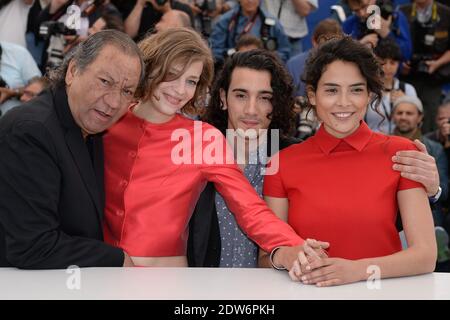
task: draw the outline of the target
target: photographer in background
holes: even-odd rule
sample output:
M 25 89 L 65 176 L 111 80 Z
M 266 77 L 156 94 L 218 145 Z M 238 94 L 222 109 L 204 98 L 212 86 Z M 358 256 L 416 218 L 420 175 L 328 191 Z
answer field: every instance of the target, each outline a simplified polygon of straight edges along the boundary
M 403 65 L 402 72 L 404 79 L 413 84 L 424 106 L 425 116 L 422 129 L 424 133 L 430 132 L 436 128 L 434 121 L 437 109 L 441 101 L 441 85 L 450 81 L 450 43 L 449 39 L 450 25 L 450 8 L 432 0 L 415 0 L 412 4 L 404 5 L 400 7 L 409 20 L 413 46 L 413 54 L 412 59 Z
M 450 169 L 450 98 L 446 98 L 442 104 L 438 107 L 436 119 L 436 124 L 438 129 L 425 135 L 428 138 L 439 143 L 443 146 L 446 156 L 447 156 L 448 166 Z M 446 214 L 444 223 L 444 227 L 450 234 L 450 215 L 449 211 L 450 205 L 450 197 L 447 197 L 447 202 L 444 207 L 444 211 Z
M 239 4 L 221 16 L 218 21 L 213 27 L 213 31 L 209 39 L 216 64 L 216 70 L 218 70 L 225 59 L 236 51 L 236 44 L 240 37 L 246 34 L 250 34 L 260 38 L 263 42 L 264 48 L 270 51 L 275 51 L 282 60 L 286 62 L 290 55 L 290 45 L 289 40 L 283 28 L 278 20 L 266 12 L 260 5 L 260 0 L 240 0 Z
M 36 78 L 32 78 L 24 89 L 20 97 L 20 101 L 23 103 L 27 102 L 34 98 L 50 86 L 49 81 L 46 77 L 34 77 Z
M 34 98 L 41 93 L 41 92 L 49 87 L 49 83 L 47 78 L 43 77 L 33 77 L 24 88 L 17 89 L 13 90 L 6 87 L 2 87 L 1 80 L 0 81 L 0 104 L 2 100 L 14 98 L 19 99 L 21 103 L 27 102 Z
M 10 109 L 21 104 L 18 98 L 21 95 L 23 87 L 33 78 L 37 76 L 40 77 L 41 73 L 30 53 L 23 47 L 16 44 L 0 41 L 0 114 L 3 115 Z
M 367 45 L 373 48 L 377 46 L 378 41 L 382 38 L 392 37 L 400 47 L 403 58 L 407 60 L 411 58 L 412 50 L 411 38 L 409 30 L 408 20 L 402 12 L 398 10 L 394 10 L 393 3 L 389 0 L 345 0 L 344 2 L 349 5 L 354 14 L 347 18 L 342 26 L 344 33 L 349 34 L 354 38 Z M 377 5 L 380 10 L 380 24 L 379 28 L 374 27 L 373 29 L 369 28 L 367 22 L 376 19 L 375 12 L 369 8 L 373 5 Z
M 189 17 L 185 12 L 178 10 L 169 10 L 168 12 L 164 13 L 164 14 L 161 19 L 155 26 L 155 30 L 156 32 L 160 32 L 166 30 L 170 28 L 180 28 L 178 27 L 192 28 L 191 21 Z
M 101 14 L 88 30 L 88 36 L 72 35 L 67 35 L 64 37 L 67 43 L 63 51 L 63 57 L 67 54 L 81 42 L 87 39 L 87 37 L 102 30 L 108 29 L 112 29 L 124 32 L 124 24 L 122 18 L 116 14 L 110 12 L 103 7 Z
M 146 33 L 153 30 L 155 26 L 160 20 L 163 14 L 173 9 L 183 11 L 188 14 L 193 22 L 193 15 L 191 9 L 187 4 L 172 0 L 131 0 L 129 1 L 113 0 L 111 2 L 117 7 L 122 14 L 125 26 L 125 32 L 136 41 L 138 41 L 145 36 Z
M 101 16 L 105 11 L 120 16 L 119 11 L 111 4 L 106 0 L 52 0 L 48 6 L 39 14 L 38 22 L 39 28 L 39 36 L 47 41 L 46 49 L 43 56 L 43 65 L 45 70 L 52 69 L 61 65 L 65 54 L 73 46 L 78 43 L 78 37 L 87 37 L 90 28 Z
M 180 2 L 188 4 L 190 7 L 194 16 L 194 28 L 201 33 L 208 38 L 212 31 L 212 26 L 216 21 L 218 17 L 222 12 L 223 8 L 223 0 L 179 0 Z
M 317 10 L 319 6 L 319 0 L 262 0 L 262 7 L 270 14 L 278 19 L 283 27 L 286 34 L 288 36 L 291 47 L 291 51 L 290 55 L 293 56 L 303 52 L 303 40 L 309 33 L 306 17 L 315 10 Z
M 436 124 L 438 128 L 434 131 L 427 134 L 425 136 L 434 141 L 441 143 L 443 147 L 447 150 L 447 154 L 450 154 L 450 99 L 447 99 L 438 107 L 436 119 Z

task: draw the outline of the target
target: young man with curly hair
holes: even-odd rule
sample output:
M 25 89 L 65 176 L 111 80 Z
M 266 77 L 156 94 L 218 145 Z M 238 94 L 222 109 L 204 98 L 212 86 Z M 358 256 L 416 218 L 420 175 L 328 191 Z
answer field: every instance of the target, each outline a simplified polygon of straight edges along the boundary
M 229 143 L 234 147 L 235 157 L 246 177 L 261 196 L 265 165 L 269 156 L 276 153 L 279 149 L 299 141 L 289 137 L 295 125 L 293 108 L 294 104 L 292 79 L 277 56 L 265 50 L 258 49 L 249 51 L 236 53 L 228 59 L 218 76 L 211 92 L 211 100 L 203 120 L 213 125 L 226 135 Z M 212 183 L 208 183 L 199 199 L 190 224 L 190 233 L 188 245 L 188 258 L 190 266 L 227 267 L 258 267 L 258 246 L 241 231 L 232 213 Z

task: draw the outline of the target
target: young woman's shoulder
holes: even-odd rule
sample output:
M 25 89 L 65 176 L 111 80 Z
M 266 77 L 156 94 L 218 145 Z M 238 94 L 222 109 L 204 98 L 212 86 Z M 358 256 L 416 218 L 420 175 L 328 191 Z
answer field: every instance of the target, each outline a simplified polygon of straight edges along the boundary
M 394 154 L 398 151 L 405 150 L 418 150 L 417 148 L 412 141 L 406 138 L 398 136 L 386 135 L 379 133 L 374 133 L 375 137 L 378 141 L 382 143 L 384 149 L 386 149 L 389 153 Z

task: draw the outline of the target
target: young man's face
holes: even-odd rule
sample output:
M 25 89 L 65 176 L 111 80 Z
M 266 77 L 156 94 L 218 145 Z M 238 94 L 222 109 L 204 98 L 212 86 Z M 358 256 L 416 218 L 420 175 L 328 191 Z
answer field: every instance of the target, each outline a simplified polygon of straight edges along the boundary
M 261 71 L 248 68 L 237 67 L 232 72 L 230 85 L 228 91 L 221 90 L 221 99 L 224 106 L 228 111 L 228 129 L 241 129 L 245 131 L 249 129 L 255 129 L 258 136 L 260 133 L 259 129 L 268 129 L 270 125 L 271 121 L 267 116 L 273 111 L 272 103 L 273 91 L 271 85 L 271 74 L 267 71 Z

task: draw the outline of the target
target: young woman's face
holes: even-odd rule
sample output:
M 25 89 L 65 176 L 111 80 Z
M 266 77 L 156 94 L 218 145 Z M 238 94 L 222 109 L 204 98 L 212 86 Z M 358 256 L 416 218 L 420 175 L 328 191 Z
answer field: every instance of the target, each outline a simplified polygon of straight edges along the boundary
M 153 111 L 152 112 L 158 122 L 164 122 L 169 120 L 193 98 L 203 69 L 203 62 L 197 61 L 192 63 L 188 66 L 183 74 L 176 79 L 169 81 L 163 81 L 156 87 L 151 98 Z M 175 64 L 169 69 L 169 76 L 177 74 L 183 69 L 183 66 Z
M 308 97 L 311 103 L 316 106 L 317 115 L 323 123 L 325 130 L 330 134 L 338 138 L 343 138 L 353 133 L 359 126 L 361 121 L 364 117 L 370 97 L 367 88 L 367 81 L 362 75 L 357 65 L 351 62 L 335 61 L 325 67 L 325 69 L 319 81 L 315 92 L 311 89 L 308 90 Z

